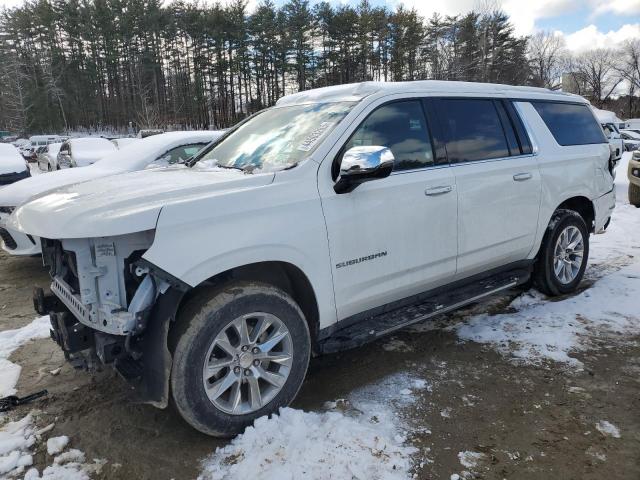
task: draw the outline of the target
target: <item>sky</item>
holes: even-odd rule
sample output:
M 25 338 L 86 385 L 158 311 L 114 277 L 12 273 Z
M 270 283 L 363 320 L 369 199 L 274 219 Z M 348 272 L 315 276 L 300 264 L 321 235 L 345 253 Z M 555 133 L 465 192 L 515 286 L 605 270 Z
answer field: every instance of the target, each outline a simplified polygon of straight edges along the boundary
M 509 15 L 518 35 L 528 35 L 541 30 L 552 31 L 564 37 L 567 48 L 577 53 L 592 48 L 603 48 L 614 47 L 621 42 L 630 38 L 640 38 L 640 0 L 369 0 L 374 5 L 386 5 L 392 9 L 401 3 L 408 7 L 414 7 L 421 15 L 428 17 L 437 12 L 443 15 L 463 14 L 482 5 L 498 6 Z M 9 7 L 22 4 L 24 0 L 0 0 L 0 5 Z M 357 4 L 360 0 L 328 0 L 334 4 Z M 247 0 L 250 11 L 261 0 Z M 216 0 L 204 0 L 211 4 Z M 277 5 L 285 0 L 276 0 Z M 312 5 L 319 0 L 311 0 Z

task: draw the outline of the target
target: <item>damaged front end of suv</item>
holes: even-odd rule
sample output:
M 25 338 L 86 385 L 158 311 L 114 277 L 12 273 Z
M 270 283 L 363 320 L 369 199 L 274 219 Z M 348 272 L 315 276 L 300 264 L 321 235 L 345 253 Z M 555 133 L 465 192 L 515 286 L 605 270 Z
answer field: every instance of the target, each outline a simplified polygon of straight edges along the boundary
M 168 382 L 171 366 L 171 357 L 166 340 L 170 322 L 174 317 L 181 298 L 188 287 L 145 261 L 142 256 L 153 242 L 154 230 L 149 230 L 132 234 L 107 237 L 54 240 L 42 238 L 43 259 L 52 277 L 51 292 L 46 294 L 41 287 L 34 290 L 34 307 L 40 315 L 50 315 L 52 338 L 63 350 L 67 360 L 77 368 L 95 369 L 105 365 L 112 365 L 116 371 L 136 388 L 141 401 L 164 409 L 168 402 Z

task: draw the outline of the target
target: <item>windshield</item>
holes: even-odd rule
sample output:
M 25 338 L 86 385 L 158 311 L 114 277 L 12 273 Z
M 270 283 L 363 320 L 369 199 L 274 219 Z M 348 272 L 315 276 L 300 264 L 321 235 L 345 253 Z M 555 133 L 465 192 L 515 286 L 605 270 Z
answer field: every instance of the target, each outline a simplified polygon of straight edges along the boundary
M 329 132 L 343 119 L 353 106 L 354 102 L 343 102 L 341 103 L 312 104 L 270 108 L 258 114 L 240 126 L 226 138 L 199 159 L 199 167 L 214 166 L 226 168 L 235 168 L 250 172 L 257 169 L 265 171 L 281 170 L 292 167 L 308 156 L 317 146 L 322 138 Z

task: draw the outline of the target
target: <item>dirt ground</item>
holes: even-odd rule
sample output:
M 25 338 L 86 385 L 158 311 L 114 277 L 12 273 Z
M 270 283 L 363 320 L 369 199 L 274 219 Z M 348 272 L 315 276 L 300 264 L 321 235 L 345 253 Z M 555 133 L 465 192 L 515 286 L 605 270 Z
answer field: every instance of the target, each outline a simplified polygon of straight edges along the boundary
M 639 479 L 640 471 L 640 340 L 623 347 L 608 343 L 578 357 L 585 365 L 584 372 L 572 373 L 554 363 L 537 367 L 516 365 L 483 345 L 459 342 L 454 334 L 437 327 L 427 331 L 405 331 L 389 339 L 355 350 L 314 360 L 303 388 L 293 407 L 318 411 L 326 401 L 347 397 L 353 392 L 389 378 L 401 378 L 406 375 L 427 380 L 433 388 L 419 391 L 413 402 L 396 406 L 402 420 L 413 427 L 409 442 L 421 450 L 416 457 L 415 479 L 447 479 L 463 470 L 457 453 L 469 450 L 486 454 L 469 478 L 498 479 Z M 191 479 L 197 476 L 202 458 L 225 443 L 202 435 L 189 428 L 174 411 L 133 404 L 127 385 L 110 370 L 94 374 L 71 369 L 52 340 L 35 340 L 16 351 L 11 359 L 23 367 L 18 389 L 21 395 L 47 387 L 49 397 L 16 410 L 15 417 L 24 415 L 33 407 L 43 411 L 37 422 L 43 426 L 55 421 L 54 435 L 69 435 L 72 446 L 83 450 L 88 457 L 108 460 L 99 477 L 113 479 Z M 34 285 L 46 286 L 49 279 L 38 258 L 12 258 L 0 253 L 0 329 L 20 327 L 34 318 L 30 295 Z M 621 428 L 621 438 L 605 436 L 595 429 L 596 422 L 605 419 Z M 504 299 L 474 309 L 501 310 L 507 304 Z M 45 466 L 45 451 L 36 452 L 35 466 Z M 399 391 L 406 387 L 397 379 L 389 384 Z M 60 367 L 62 371 L 55 377 L 48 372 Z M 439 319 L 444 326 L 452 319 Z

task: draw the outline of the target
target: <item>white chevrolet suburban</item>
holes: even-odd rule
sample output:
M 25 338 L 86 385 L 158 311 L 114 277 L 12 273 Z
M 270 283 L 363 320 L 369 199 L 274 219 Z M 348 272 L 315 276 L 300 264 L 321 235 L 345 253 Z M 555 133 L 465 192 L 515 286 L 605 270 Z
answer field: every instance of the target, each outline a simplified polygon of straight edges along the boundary
M 52 335 L 75 366 L 111 364 L 138 388 L 143 400 L 163 408 L 171 396 L 180 414 L 195 428 L 210 435 L 227 436 L 240 432 L 255 419 L 292 402 L 303 382 L 310 356 L 358 346 L 393 331 L 533 280 L 546 295 L 571 293 L 580 282 L 588 260 L 590 234 L 604 232 L 614 208 L 613 167 L 609 145 L 587 102 L 580 97 L 534 88 L 455 82 L 424 81 L 401 83 L 362 83 L 304 91 L 284 98 L 236 126 L 184 165 L 124 174 L 67 187 L 32 200 L 15 209 L 9 220 L 10 227 L 42 239 L 43 255 L 52 277 L 51 294 L 37 288 L 33 297 L 38 312 L 51 315 Z

